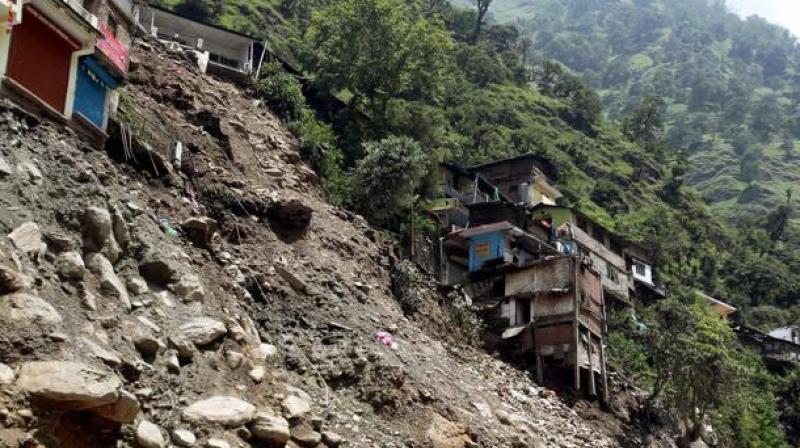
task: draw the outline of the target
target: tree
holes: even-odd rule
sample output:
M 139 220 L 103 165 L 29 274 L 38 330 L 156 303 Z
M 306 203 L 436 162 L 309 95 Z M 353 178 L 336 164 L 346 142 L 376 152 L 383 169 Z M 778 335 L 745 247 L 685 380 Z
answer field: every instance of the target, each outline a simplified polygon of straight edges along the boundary
M 324 88 L 334 91 L 345 90 L 352 94 L 351 105 L 358 108 L 364 100 L 377 121 L 383 121 L 388 101 L 403 94 L 436 101 L 442 93 L 442 81 L 449 66 L 448 58 L 453 44 L 451 38 L 438 21 L 424 17 L 414 2 L 407 3 L 390 0 L 336 0 L 314 15 L 304 38 L 305 59 L 317 77 L 316 81 Z
M 763 155 L 759 149 L 754 148 L 746 152 L 740 159 L 740 179 L 744 182 L 751 184 L 759 178 L 760 172 L 760 162 Z
M 664 114 L 666 103 L 662 97 L 656 96 L 651 96 L 646 98 L 635 108 L 630 116 L 623 120 L 622 127 L 624 134 L 632 141 L 640 144 L 646 147 L 652 145 L 662 138 L 665 127 Z
M 477 13 L 474 29 L 473 33 L 471 37 L 471 43 L 474 44 L 478 41 L 484 21 L 485 17 L 492 2 L 492 0 L 475 0 L 476 3 Z
M 396 229 L 404 210 L 412 205 L 414 192 L 420 184 L 427 168 L 428 161 L 418 142 L 406 137 L 390 137 L 377 142 L 369 142 L 364 144 L 366 156 L 358 162 L 352 181 L 353 193 L 358 209 L 372 222 Z
M 732 355 L 735 339 L 731 329 L 690 291 L 673 290 L 673 297 L 654 306 L 654 318 L 649 327 L 647 346 L 656 376 L 650 400 L 662 399 L 666 407 L 673 411 L 682 424 L 683 432 L 677 442 L 680 447 L 687 447 L 701 436 L 706 418 L 729 399 L 741 380 L 739 369 Z

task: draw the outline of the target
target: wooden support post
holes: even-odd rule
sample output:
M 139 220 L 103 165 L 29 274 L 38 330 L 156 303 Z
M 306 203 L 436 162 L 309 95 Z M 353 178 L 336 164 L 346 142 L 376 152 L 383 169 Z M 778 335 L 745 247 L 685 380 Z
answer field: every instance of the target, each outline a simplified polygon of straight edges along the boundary
M 604 338 L 601 338 L 600 343 L 600 361 L 601 365 L 602 385 L 603 390 L 602 393 L 602 403 L 607 405 L 609 402 L 609 395 L 607 377 L 606 360 L 605 355 L 604 342 Z
M 573 349 L 574 371 L 574 389 L 579 392 L 581 384 L 580 373 L 580 335 L 579 312 L 580 303 L 579 302 L 579 292 L 577 258 L 572 257 L 571 262 L 573 293 L 573 305 L 574 309 L 573 326 Z
M 538 345 L 538 340 L 537 336 L 538 328 L 538 324 L 537 320 L 535 316 L 535 297 L 532 303 L 532 307 L 534 315 L 532 331 L 533 335 L 534 350 L 536 366 L 536 381 L 540 386 L 544 385 L 544 381 L 543 362 L 540 349 Z

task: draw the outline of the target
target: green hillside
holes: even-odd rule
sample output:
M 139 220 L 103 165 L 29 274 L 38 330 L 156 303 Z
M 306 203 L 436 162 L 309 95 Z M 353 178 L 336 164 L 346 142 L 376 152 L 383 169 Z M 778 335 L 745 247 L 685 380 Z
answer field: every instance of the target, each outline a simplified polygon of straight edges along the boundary
M 743 20 L 727 10 L 723 1 L 701 0 L 653 0 L 635 1 L 613 0 L 495 0 L 489 8 L 495 20 L 513 24 L 532 40 L 531 52 L 540 57 L 556 59 L 573 70 L 601 93 L 609 118 L 621 119 L 646 96 L 657 95 L 667 99 L 669 138 L 672 145 L 687 152 L 692 163 L 685 179 L 698 189 L 717 211 L 728 217 L 763 214 L 770 205 L 783 200 L 787 189 L 795 186 L 799 177 L 800 149 L 796 143 L 800 133 L 800 51 L 788 31 L 756 17 Z

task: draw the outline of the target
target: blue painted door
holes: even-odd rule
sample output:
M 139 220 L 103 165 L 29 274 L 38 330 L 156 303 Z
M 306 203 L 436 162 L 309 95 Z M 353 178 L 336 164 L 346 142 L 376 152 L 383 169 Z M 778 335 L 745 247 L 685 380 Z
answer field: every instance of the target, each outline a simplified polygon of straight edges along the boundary
M 79 66 L 78 74 L 76 80 L 76 94 L 75 98 L 74 111 L 80 114 L 101 130 L 103 125 L 105 110 L 105 103 L 107 90 L 98 76 L 92 71 L 87 63 L 81 62 Z

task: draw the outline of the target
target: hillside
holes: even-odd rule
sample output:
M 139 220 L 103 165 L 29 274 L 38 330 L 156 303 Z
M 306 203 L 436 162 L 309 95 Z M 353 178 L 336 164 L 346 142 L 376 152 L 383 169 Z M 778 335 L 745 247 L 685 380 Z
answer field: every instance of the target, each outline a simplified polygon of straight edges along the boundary
M 600 92 L 610 118 L 619 119 L 627 114 L 648 95 L 658 95 L 667 99 L 668 138 L 673 146 L 688 153 L 691 164 L 685 180 L 698 189 L 719 213 L 729 218 L 762 214 L 770 205 L 783 200 L 787 189 L 794 188 L 800 176 L 796 167 L 799 159 L 800 113 L 796 107 L 799 88 L 800 52 L 788 31 L 756 17 L 744 20 L 725 9 L 724 2 L 703 0 L 627 2 L 614 0 L 584 1 L 518 0 L 495 0 L 489 11 L 497 22 L 514 24 L 525 35 L 532 39 L 531 52 L 540 57 L 555 59 L 569 67 Z
M 302 159 L 297 140 L 273 114 L 243 90 L 200 74 L 182 55 L 167 55 L 157 44 L 139 44 L 119 116 L 133 138 L 125 145 L 116 132 L 103 152 L 89 147 L 80 136 L 56 123 L 29 115 L 8 102 L 0 104 L 0 154 L 3 164 L 0 201 L 5 212 L 0 218 L 0 321 L 5 331 L 0 336 L 0 446 L 57 446 L 61 447 L 164 446 L 170 438 L 181 447 L 195 439 L 203 446 L 265 446 L 292 438 L 287 446 L 411 446 L 428 447 L 571 446 L 579 447 L 670 446 L 668 442 L 640 434 L 634 410 L 621 401 L 614 404 L 622 420 L 583 402 L 573 409 L 518 370 L 470 346 L 468 333 L 451 320 L 450 306 L 429 282 L 397 259 L 394 246 L 360 217 L 325 202 L 319 180 Z M 182 163 L 173 167 L 166 155 L 176 139 L 186 147 Z M 419 311 L 404 314 L 400 301 L 411 293 Z M 389 332 L 393 340 L 375 339 L 378 332 Z

